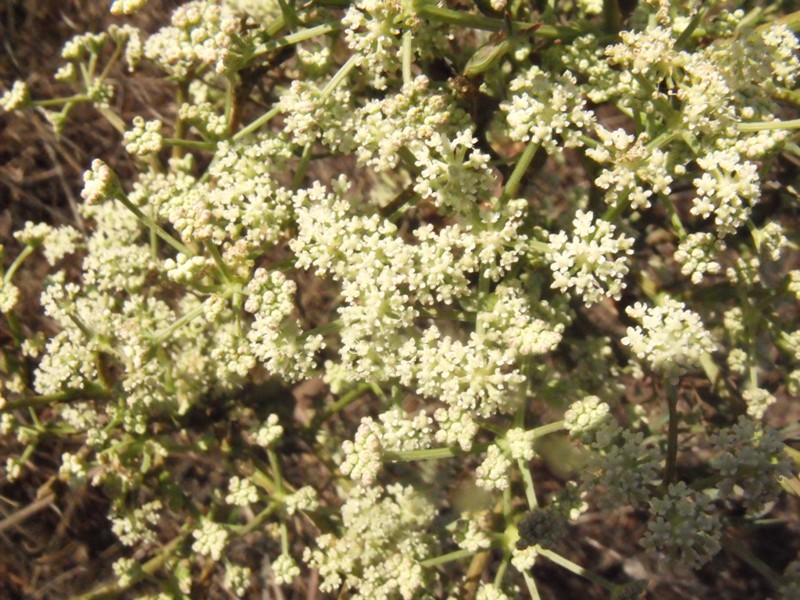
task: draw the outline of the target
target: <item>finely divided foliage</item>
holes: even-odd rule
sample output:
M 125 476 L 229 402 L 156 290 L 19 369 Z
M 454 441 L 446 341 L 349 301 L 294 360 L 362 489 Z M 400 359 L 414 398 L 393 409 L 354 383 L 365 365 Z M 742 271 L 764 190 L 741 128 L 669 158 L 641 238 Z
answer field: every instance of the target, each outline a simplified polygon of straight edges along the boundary
M 43 438 L 62 435 L 65 444 L 58 477 L 70 485 L 101 488 L 110 500 L 110 529 L 125 549 L 91 597 L 134 590 L 142 597 L 200 597 L 210 584 L 241 598 L 271 585 L 370 599 L 539 597 L 533 565 L 548 560 L 620 598 L 640 597 L 648 581 L 594 575 L 571 559 L 567 532 L 587 513 L 638 510 L 640 545 L 675 569 L 700 568 L 723 548 L 755 566 L 781 598 L 797 597 L 800 566 L 759 562 L 735 537 L 799 489 L 786 433 L 770 427 L 772 410 L 800 392 L 796 190 L 786 179 L 783 161 L 797 161 L 798 14 L 781 15 L 782 3 L 642 1 L 625 14 L 617 1 L 449 3 L 428 0 L 329 2 L 193 0 L 178 4 L 168 24 L 148 34 L 133 25 L 147 0 L 114 0 L 109 9 L 119 22 L 104 32 L 77 35 L 65 45 L 57 80 L 75 91 L 62 99 L 38 98 L 35 85 L 16 80 L 0 98 L 2 111 L 46 119 L 61 132 L 76 104 L 89 103 L 114 127 L 137 172 L 124 178 L 111 156 L 94 160 L 86 171 L 76 227 L 28 223 L 8 246 L 17 253 L 0 272 L 0 306 L 10 341 L 0 364 L 0 432 L 8 449 L 2 475 L 7 484 L 25 478 Z M 112 108 L 122 78 L 143 68 L 162 72 L 177 101 L 124 121 Z M 39 298 L 45 315 L 58 326 L 48 338 L 20 320 L 24 302 L 17 282 L 40 248 L 51 269 Z M 312 409 L 286 389 L 318 386 Z M 213 481 L 197 474 L 216 463 Z

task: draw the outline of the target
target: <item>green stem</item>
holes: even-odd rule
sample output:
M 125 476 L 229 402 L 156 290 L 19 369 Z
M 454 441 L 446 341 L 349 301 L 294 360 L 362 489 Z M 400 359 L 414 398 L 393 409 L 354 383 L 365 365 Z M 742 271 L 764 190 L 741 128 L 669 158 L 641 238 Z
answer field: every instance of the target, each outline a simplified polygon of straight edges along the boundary
M 97 111 L 122 135 L 126 130 L 126 125 L 124 121 L 115 113 L 111 109 L 107 108 L 100 107 L 96 107 Z
M 181 317 L 169 326 L 154 334 L 151 340 L 152 345 L 156 346 L 162 343 L 173 333 L 184 325 L 192 320 L 196 317 L 205 312 L 206 308 L 203 304 L 201 304 Z
M 219 250 L 212 240 L 205 240 L 204 245 L 211 256 L 224 279 L 229 282 L 231 281 L 231 275 L 227 266 L 224 262 L 219 252 Z
M 431 21 L 458 26 L 488 31 L 499 31 L 507 28 L 505 19 L 473 14 L 437 6 L 430 4 L 426 4 L 418 9 L 418 15 Z M 512 21 L 514 31 L 536 28 L 532 34 L 544 39 L 560 39 L 568 41 L 580 36 L 584 32 L 578 28 L 553 26 L 547 24 Z
M 711 0 L 711 1 L 704 3 L 694 16 L 675 42 L 675 50 L 682 50 L 689 40 L 694 32 L 705 17 L 707 13 L 719 3 L 719 0 Z
M 502 201 L 506 201 L 517 194 L 519 186 L 524 175 L 537 152 L 540 146 L 538 141 L 531 140 L 523 152 L 516 164 L 508 180 L 505 185 L 501 198 Z
M 425 568 L 435 567 L 436 566 L 464 558 L 472 556 L 474 552 L 462 549 L 455 551 L 420 562 L 420 565 Z
M 15 273 L 21 266 L 24 261 L 35 251 L 36 247 L 27 244 L 26 246 L 15 259 L 9 267 L 3 276 L 4 285 L 10 283 Z
M 321 98 L 324 100 L 337 88 L 357 65 L 361 59 L 360 55 L 354 54 L 344 63 L 323 89 L 321 93 Z
M 618 0 L 604 0 L 603 5 L 603 11 L 605 22 L 605 29 L 610 34 L 616 34 L 620 31 L 622 18 Z
M 30 407 L 45 405 L 61 402 L 67 402 L 73 400 L 86 400 L 105 399 L 110 398 L 112 394 L 98 385 L 91 385 L 83 390 L 72 390 L 55 393 L 29 397 L 7 403 L 3 410 L 7 411 Z
M 276 106 L 271 109 L 256 119 L 246 127 L 238 131 L 232 138 L 234 142 L 239 141 L 259 129 L 270 121 L 281 112 L 279 107 Z
M 413 39 L 413 34 L 411 30 L 406 30 L 403 35 L 402 42 L 402 66 L 403 80 L 404 84 L 410 84 L 412 81 L 412 73 Z
M 564 420 L 560 420 L 549 424 L 537 427 L 532 430 L 534 433 L 534 438 L 535 440 L 546 435 L 560 431 L 566 428 Z
M 664 484 L 666 488 L 675 481 L 677 468 L 678 438 L 678 424 L 679 416 L 677 410 L 677 388 L 673 385 L 667 382 L 667 399 L 669 415 L 666 464 L 665 465 Z
M 779 589 L 781 585 L 781 577 L 770 567 L 763 561 L 750 552 L 747 548 L 739 542 L 726 535 L 722 538 L 721 543 L 722 547 L 727 551 L 735 555 L 764 577 L 775 589 Z
M 188 257 L 192 257 L 194 254 L 190 249 L 167 232 L 151 218 L 145 214 L 129 200 L 125 194 L 120 192 L 116 197 L 119 201 L 139 219 L 145 225 L 155 231 L 160 238 L 176 250 L 182 253 Z
M 304 148 L 303 153 L 292 183 L 293 190 L 297 190 L 301 185 L 309 167 L 310 161 L 312 155 L 313 143 L 309 141 Z
M 538 502 L 535 491 L 533 479 L 527 464 L 523 459 L 517 459 L 517 465 L 520 471 L 525 487 L 526 498 L 530 509 L 535 511 L 538 507 Z
M 537 551 L 539 555 L 549 559 L 563 568 L 592 582 L 597 584 L 610 591 L 614 591 L 616 585 L 602 577 L 591 572 L 581 566 L 558 554 L 548 549 L 544 549 L 537 546 Z
M 160 552 L 142 566 L 142 573 L 146 576 L 151 576 L 159 570 L 166 562 L 172 554 L 183 542 L 188 536 L 188 532 L 184 532 L 179 535 L 168 544 L 162 548 Z M 127 586 L 122 586 L 116 581 L 112 583 L 104 585 L 88 593 L 75 597 L 75 600 L 92 600 L 98 598 L 111 596 L 115 597 L 122 592 L 129 588 L 139 580 L 135 580 L 130 582 Z
M 243 535 L 252 531 L 258 527 L 268 518 L 277 511 L 280 506 L 280 503 L 274 503 L 269 506 L 260 513 L 248 524 L 239 526 L 231 526 L 230 528 L 231 532 L 237 535 Z
M 525 580 L 527 588 L 532 600 L 540 600 L 540 596 L 534 579 L 531 573 L 530 574 L 527 570 L 523 572 L 523 576 Z
M 387 461 L 393 461 L 406 462 L 411 461 L 434 460 L 481 453 L 487 449 L 490 444 L 481 444 L 475 446 L 471 451 L 464 451 L 459 448 L 446 447 L 404 451 L 396 452 L 387 452 L 385 456 Z
M 253 56 L 258 56 L 265 53 L 285 47 L 293 45 L 312 38 L 334 32 L 342 27 L 342 23 L 328 23 L 301 30 L 278 39 L 269 41 L 255 49 Z M 281 18 L 280 25 L 275 32 L 281 29 L 285 23 Z
M 307 428 L 313 430 L 330 418 L 342 410 L 350 404 L 361 397 L 372 389 L 371 384 L 366 383 L 352 390 L 344 395 L 335 402 L 327 407 L 317 416 L 312 419 Z
M 683 240 L 687 237 L 687 233 L 683 225 L 671 199 L 667 196 L 663 196 L 663 203 L 670 218 L 671 223 L 678 233 L 680 239 Z
M 210 151 L 214 150 L 216 148 L 216 144 L 212 142 L 207 142 L 200 140 L 191 140 L 175 138 L 165 138 L 162 140 L 164 145 L 177 147 Z
M 46 108 L 55 106 L 59 106 L 70 103 L 83 102 L 89 102 L 91 99 L 87 94 L 78 94 L 68 97 L 52 98 L 48 99 L 36 100 L 32 102 L 32 106 Z
M 744 132 L 771 131 L 774 130 L 787 130 L 800 129 L 800 118 L 791 120 L 741 123 L 737 124 L 738 130 Z

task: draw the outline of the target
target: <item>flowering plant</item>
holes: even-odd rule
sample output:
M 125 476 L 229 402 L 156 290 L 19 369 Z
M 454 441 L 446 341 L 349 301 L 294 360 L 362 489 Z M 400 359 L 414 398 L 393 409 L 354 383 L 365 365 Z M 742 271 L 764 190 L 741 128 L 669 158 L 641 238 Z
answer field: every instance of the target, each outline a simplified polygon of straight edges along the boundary
M 798 155 L 799 17 L 775 4 L 644 0 L 625 13 L 617 1 L 445 3 L 428 0 L 285 1 L 191 0 L 178 5 L 167 24 L 149 34 L 133 25 L 146 0 L 114 0 L 111 14 L 135 20 L 69 40 L 56 78 L 75 89 L 65 98 L 45 99 L 19 80 L 0 99 L 3 110 L 45 117 L 60 133 L 78 105 L 89 104 L 116 129 L 136 172 L 121 174 L 111 152 L 87 165 L 75 227 L 29 223 L 14 235 L 19 251 L 0 276 L 0 308 L 7 326 L 0 394 L 7 486 L 36 468 L 36 448 L 55 436 L 64 446 L 57 476 L 70 487 L 103 491 L 118 549 L 106 583 L 85 591 L 85 599 L 132 590 L 150 597 L 195 597 L 212 587 L 244 598 L 267 584 L 368 599 L 540 597 L 542 563 L 556 565 L 617 598 L 637 597 L 648 587 L 647 571 L 595 574 L 567 537 L 599 515 L 634 514 L 642 548 L 675 569 L 700 569 L 722 550 L 750 564 L 786 599 L 800 586 L 797 564 L 768 565 L 750 552 L 740 538 L 799 490 L 789 429 L 777 430 L 778 409 L 800 394 L 800 270 L 795 229 L 797 193 L 783 165 Z M 113 103 L 120 81 L 144 69 L 158 70 L 175 100 L 158 111 L 123 120 Z M 19 319 L 23 308 L 18 282 L 40 249 L 51 270 L 41 289 L 41 309 L 58 327 L 50 336 Z

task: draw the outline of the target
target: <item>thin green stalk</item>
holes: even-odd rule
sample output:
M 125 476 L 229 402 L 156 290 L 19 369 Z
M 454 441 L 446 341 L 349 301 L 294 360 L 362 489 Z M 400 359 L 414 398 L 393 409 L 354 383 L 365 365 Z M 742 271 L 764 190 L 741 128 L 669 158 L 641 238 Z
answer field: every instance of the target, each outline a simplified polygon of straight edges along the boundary
M 190 249 L 167 232 L 151 218 L 145 214 L 129 200 L 124 193 L 120 193 L 115 197 L 145 225 L 155 231 L 160 238 L 176 250 L 182 253 L 188 257 L 192 257 L 194 254 Z
M 665 207 L 670 218 L 671 223 L 678 233 L 681 240 L 686 239 L 687 233 L 683 225 L 671 199 L 667 196 L 664 196 L 662 200 Z
M 413 32 L 410 30 L 406 30 L 403 35 L 402 42 L 402 71 L 404 84 L 410 84 L 412 81 L 412 68 L 411 70 L 413 53 Z
M 462 549 L 429 559 L 420 562 L 420 565 L 425 568 L 429 568 L 433 567 L 464 558 L 472 556 L 474 552 Z
M 232 138 L 234 142 L 238 141 L 253 133 L 265 125 L 281 112 L 277 106 L 271 109 L 237 132 Z
M 252 531 L 261 525 L 262 523 L 279 509 L 280 504 L 276 502 L 271 504 L 254 518 L 251 522 L 244 525 L 234 526 L 230 527 L 231 532 L 239 536 L 244 535 Z
M 534 433 L 534 438 L 535 440 L 546 435 L 560 431 L 565 429 L 566 425 L 564 420 L 560 420 L 549 424 L 537 427 L 532 430 Z
M 345 79 L 349 74 L 358 64 L 361 58 L 358 54 L 353 54 L 340 68 L 323 89 L 321 93 L 322 99 L 326 99 Z
M 65 97 L 36 100 L 32 101 L 32 106 L 44 108 L 47 108 L 55 106 L 61 106 L 65 104 L 80 102 L 87 102 L 91 100 L 90 96 L 83 94 L 76 94 L 76 95 Z
M 675 42 L 675 50 L 682 50 L 689 40 L 694 32 L 710 10 L 716 6 L 719 2 L 719 0 L 710 0 L 702 5 L 702 7 L 697 12 Z
M 210 240 L 204 240 L 204 246 L 208 251 L 223 277 L 226 281 L 230 282 L 232 278 L 229 270 L 222 258 L 216 245 Z
M 481 444 L 475 446 L 471 451 L 464 451 L 459 448 L 445 447 L 405 451 L 386 453 L 386 459 L 390 461 L 399 461 L 404 462 L 411 461 L 434 460 L 481 453 L 488 448 L 489 444 Z
M 272 473 L 276 488 L 276 492 L 281 497 L 284 493 L 284 488 L 283 479 L 278 458 L 274 448 L 271 447 L 267 449 L 267 453 Z
M 352 390 L 344 395 L 335 402 L 324 409 L 319 415 L 314 417 L 308 426 L 308 429 L 313 430 L 353 402 L 361 397 L 372 389 L 371 384 L 366 383 Z
M 527 502 L 531 510 L 536 510 L 538 507 L 538 502 L 535 491 L 533 479 L 528 466 L 524 460 L 518 458 L 517 465 L 519 469 L 524 483 Z
M 739 558 L 760 574 L 776 589 L 780 588 L 782 582 L 779 574 L 777 573 L 763 561 L 750 552 L 743 544 L 726 535 L 721 539 L 721 544 L 724 549 Z
M 233 134 L 233 124 L 234 106 L 236 99 L 236 87 L 233 80 L 233 75 L 226 77 L 225 82 L 225 93 L 224 114 L 225 122 L 227 125 L 227 130 L 229 135 Z
M 616 585 L 604 578 L 589 571 L 583 567 L 556 553 L 551 550 L 542 548 L 537 546 L 538 555 L 543 556 L 565 569 L 590 581 L 597 584 L 610 591 L 614 591 Z
M 127 128 L 125 122 L 115 113 L 111 109 L 107 108 L 99 107 L 95 107 L 100 114 L 121 134 L 125 132 Z
M 618 0 L 604 0 L 603 5 L 603 11 L 606 31 L 610 34 L 617 34 L 621 28 L 622 16 Z
M 185 314 L 169 326 L 156 333 L 152 336 L 151 343 L 156 346 L 162 343 L 173 333 L 184 325 L 205 312 L 206 308 L 202 303 L 191 311 Z
M 25 247 L 15 259 L 3 275 L 3 282 L 6 284 L 10 283 L 14 275 L 28 257 L 35 251 L 36 247 L 27 244 Z
M 520 157 L 506 183 L 500 200 L 504 202 L 517 194 L 519 186 L 524 175 L 537 152 L 540 146 L 538 141 L 531 140 Z
M 7 402 L 3 410 L 13 410 L 30 407 L 46 405 L 62 402 L 68 402 L 72 400 L 84 400 L 105 399 L 111 397 L 111 393 L 98 386 L 92 385 L 83 390 L 73 390 L 24 398 L 17 400 Z
M 280 38 L 265 43 L 257 47 L 253 54 L 254 57 L 285 47 L 297 44 L 303 41 L 334 32 L 342 27 L 342 23 L 327 23 L 298 31 Z M 280 20 L 280 27 L 276 27 L 275 34 L 286 24 L 282 18 Z
M 666 488 L 675 481 L 677 468 L 678 438 L 678 426 L 679 416 L 677 410 L 677 404 L 678 396 L 676 387 L 670 383 L 666 383 L 667 399 L 669 415 L 666 464 L 665 463 L 664 484 Z
M 180 534 L 169 543 L 161 549 L 157 555 L 142 565 L 142 573 L 146 576 L 151 576 L 159 570 L 169 558 L 172 554 L 183 542 L 188 536 L 189 532 L 187 531 Z M 75 597 L 75 600 L 95 600 L 93 599 L 109 596 L 116 596 L 133 585 L 139 580 L 134 580 L 125 586 L 121 586 L 117 581 L 103 585 L 88 593 Z
M 302 156 L 296 172 L 292 182 L 293 189 L 296 190 L 300 187 L 307 172 L 312 154 L 313 147 L 313 143 L 309 141 L 304 148 Z
M 496 587 L 500 587 L 507 571 L 508 565 L 510 561 L 510 554 L 506 553 L 498 569 L 494 579 L 494 584 Z
M 431 21 L 463 27 L 489 31 L 500 31 L 506 28 L 506 19 L 473 14 L 438 6 L 431 4 L 427 4 L 418 8 L 418 15 Z M 527 29 L 534 29 L 532 35 L 551 40 L 560 39 L 568 41 L 580 36 L 584 31 L 580 29 L 571 27 L 560 27 L 547 24 L 513 21 L 512 26 L 515 31 Z
M 789 130 L 800 129 L 800 119 L 794 119 L 792 120 L 784 120 L 761 122 L 757 122 L 741 123 L 737 124 L 738 130 L 744 132 L 771 131 L 776 130 Z
M 207 142 L 200 140 L 191 140 L 175 138 L 163 138 L 163 145 L 169 146 L 201 150 L 210 151 L 214 150 L 216 148 L 216 144 L 212 142 Z
M 540 600 L 540 596 L 534 579 L 531 573 L 530 574 L 527 570 L 523 572 L 523 576 L 525 580 L 527 588 L 532 600 Z

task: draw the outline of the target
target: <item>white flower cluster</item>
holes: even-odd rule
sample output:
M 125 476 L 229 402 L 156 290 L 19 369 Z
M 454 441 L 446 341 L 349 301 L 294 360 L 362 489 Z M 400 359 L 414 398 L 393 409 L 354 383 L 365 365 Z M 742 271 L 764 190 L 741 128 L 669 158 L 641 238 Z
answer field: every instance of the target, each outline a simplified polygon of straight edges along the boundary
M 250 568 L 238 565 L 226 565 L 223 585 L 237 597 L 243 597 L 246 593 L 251 584 L 252 573 Z
M 573 234 L 571 238 L 564 232 L 552 233 L 548 237 L 550 265 L 553 275 L 552 287 L 563 292 L 573 288 L 587 306 L 598 302 L 607 296 L 619 300 L 625 285 L 623 279 L 628 272 L 627 257 L 632 254 L 634 239 L 621 234 L 614 237 L 616 227 L 611 223 L 602 219 L 595 220 L 592 211 L 585 212 L 578 210 L 573 221 Z
M 340 466 L 342 473 L 365 486 L 373 483 L 382 466 L 383 457 L 388 453 L 426 449 L 432 444 L 432 419 L 423 411 L 409 419 L 401 408 L 395 407 L 379 415 L 379 423 L 369 417 L 363 418 L 353 441 L 345 441 L 342 446 L 344 459 Z
M 406 146 L 413 152 L 420 146 L 432 146 L 430 141 L 435 134 L 450 139 L 459 131 L 465 131 L 468 126 L 468 117 L 457 105 L 446 91 L 435 88 L 427 77 L 420 75 L 411 82 L 405 83 L 398 94 L 389 94 L 379 99 L 371 99 L 358 109 L 355 119 L 355 130 L 353 136 L 356 157 L 360 163 L 368 165 L 379 171 L 387 171 L 396 168 L 400 161 L 400 150 Z
M 300 569 L 299 567 L 291 556 L 287 554 L 281 554 L 272 564 L 272 568 L 276 583 L 280 584 L 288 584 L 292 582 L 292 580 L 300 574 Z
M 288 514 L 292 515 L 300 511 L 313 511 L 317 509 L 319 505 L 319 499 L 317 491 L 310 486 L 306 485 L 297 490 L 296 492 L 287 496 L 283 500 Z
M 711 460 L 711 466 L 719 472 L 721 479 L 717 485 L 723 497 L 729 498 L 741 492 L 746 508 L 751 512 L 756 512 L 762 509 L 764 505 L 776 496 L 780 489 L 779 479 L 791 475 L 791 462 L 784 452 L 783 442 L 778 432 L 768 428 L 762 428 L 752 419 L 742 416 L 735 425 L 723 429 L 709 438 L 712 446 L 718 454 Z
M 594 439 L 595 431 L 609 419 L 610 407 L 597 396 L 590 395 L 572 403 L 564 415 L 565 426 L 570 435 L 578 439 L 590 442 Z
M 510 600 L 509 596 L 504 593 L 499 587 L 493 584 L 486 583 L 482 583 L 476 595 L 476 600 Z
M 237 476 L 233 476 L 229 482 L 229 492 L 225 498 L 225 502 L 231 505 L 242 506 L 248 506 L 258 501 L 258 491 L 254 484 L 247 478 L 241 478 Z
M 756 420 L 762 419 L 768 408 L 778 400 L 766 390 L 761 388 L 754 389 L 748 389 L 742 392 L 742 397 L 745 401 L 747 405 L 747 414 L 752 418 Z
M 648 307 L 640 302 L 626 309 L 628 315 L 640 322 L 642 326 L 628 327 L 626 336 L 621 340 L 623 344 L 629 347 L 639 360 L 647 362 L 652 369 L 671 378 L 678 377 L 686 371 L 699 365 L 703 355 L 714 351 L 717 347 L 710 334 L 704 327 L 700 316 L 686 308 L 683 303 L 667 297 L 658 307 Z
M 352 121 L 353 109 L 349 91 L 339 86 L 330 92 L 312 81 L 294 80 L 287 91 L 281 95 L 277 105 L 286 118 L 284 129 L 294 143 L 302 147 L 319 140 L 334 150 L 349 152 L 352 148 L 353 125 Z
M 6 281 L 2 278 L 0 278 L 0 313 L 9 313 L 14 309 L 18 302 L 20 297 L 20 291 L 18 287 Z
M 119 184 L 116 176 L 106 163 L 99 159 L 95 159 L 92 163 L 91 168 L 84 173 L 84 185 L 81 195 L 88 207 L 94 205 L 113 197 L 118 192 Z
M 124 133 L 123 138 L 126 150 L 132 155 L 141 156 L 145 156 L 159 152 L 163 145 L 163 138 L 161 133 L 162 123 L 160 120 L 146 121 L 140 116 L 135 116 L 132 123 L 133 127 Z
M 260 429 L 259 428 L 255 434 L 255 441 L 260 447 L 268 448 L 274 445 L 283 434 L 283 428 L 279 423 L 279 417 L 274 413 L 269 415 L 267 419 Z
M 163 504 L 158 500 L 154 500 L 131 510 L 120 511 L 123 516 L 111 517 L 113 532 L 125 546 L 132 546 L 147 542 L 154 542 L 156 538 L 156 532 L 152 529 L 159 521 Z
M 477 552 L 484 549 L 488 549 L 491 545 L 491 539 L 488 534 L 475 519 L 469 518 L 464 518 L 456 522 L 456 527 L 454 535 L 454 539 L 459 547 L 470 552 Z
M 219 561 L 227 544 L 229 534 L 223 525 L 214 522 L 208 519 L 202 519 L 200 527 L 195 529 L 191 534 L 195 539 L 192 545 L 192 550 L 197 553 L 204 556 L 208 556 L 215 561 Z
M 144 46 L 144 55 L 167 72 L 184 78 L 194 66 L 213 66 L 217 73 L 223 74 L 229 69 L 235 47 L 235 38 L 240 32 L 240 22 L 233 11 L 210 0 L 197 0 L 180 5 L 173 13 L 170 26 L 161 29 L 149 37 Z
M 494 177 L 488 166 L 490 156 L 475 148 L 477 140 L 469 129 L 460 132 L 451 138 L 438 132 L 432 133 L 426 144 L 419 147 L 416 152 L 416 165 L 421 169 L 413 190 L 424 198 L 431 197 L 437 206 L 467 215 L 476 213 L 478 205 L 488 198 L 494 181 Z
M 693 181 L 698 194 L 693 203 L 691 213 L 705 219 L 713 215 L 718 237 L 722 238 L 733 233 L 744 224 L 749 216 L 751 207 L 760 201 L 760 182 L 756 164 L 749 161 L 742 161 L 738 155 L 730 151 L 717 151 L 698 158 L 697 163 L 705 172 Z
M 126 15 L 130 15 L 142 9 L 147 4 L 148 0 L 114 0 L 111 5 L 109 10 L 114 16 Z
M 699 284 L 707 274 L 718 274 L 722 268 L 717 259 L 726 248 L 725 243 L 713 234 L 708 232 L 690 233 L 679 245 L 674 254 L 674 259 L 681 264 L 681 274 L 691 278 L 692 283 Z
M 15 81 L 10 89 L 3 94 L 0 98 L 0 107 L 7 112 L 12 112 L 20 109 L 26 106 L 30 101 L 30 92 L 25 82 L 19 81 Z
M 698 568 L 710 560 L 721 548 L 720 542 L 722 525 L 718 517 L 713 512 L 713 505 L 710 498 L 701 492 L 697 492 L 688 488 L 684 482 L 669 485 L 668 493 L 661 498 L 655 498 L 650 503 L 650 519 L 647 526 L 647 530 L 640 542 L 644 548 L 664 554 L 671 565 L 681 565 L 694 569 Z
M 516 427 L 508 430 L 506 434 L 506 441 L 511 458 L 515 460 L 529 461 L 533 459 L 535 455 L 534 447 L 535 437 L 535 433 L 532 429 L 527 431 L 520 427 Z
M 475 472 L 477 485 L 488 490 L 503 490 L 507 489 L 510 483 L 509 476 L 512 465 L 511 461 L 497 444 L 492 444 L 487 450 L 486 456 L 483 462 L 477 467 Z
M 587 148 L 586 155 L 602 165 L 608 165 L 595 180 L 595 184 L 602 189 L 606 190 L 605 199 L 609 205 L 615 205 L 624 201 L 628 202 L 632 210 L 649 209 L 653 195 L 670 194 L 673 177 L 668 167 L 666 153 L 656 147 L 651 147 L 649 135 L 645 133 L 636 136 L 629 134 L 622 129 L 610 131 L 598 124 L 594 129 L 603 146 Z
M 435 513 L 434 507 L 420 494 L 410 487 L 405 487 L 398 484 L 386 488 L 357 486 L 351 490 L 341 511 L 343 522 L 343 532 L 340 538 L 326 532 L 317 539 L 317 550 L 306 549 L 304 559 L 311 568 L 318 569 L 322 578 L 321 592 L 334 592 L 346 581 L 353 591 L 353 600 L 387 600 L 398 597 L 411 598 L 425 589 L 431 573 L 423 569 L 419 563 L 430 556 L 431 550 L 425 530 Z
M 583 145 L 581 135 L 592 129 L 595 121 L 594 113 L 586 109 L 583 94 L 573 74 L 568 71 L 554 76 L 544 71 L 539 66 L 532 66 L 524 73 L 511 81 L 509 88 L 513 95 L 509 101 L 501 103 L 500 109 L 506 113 L 511 139 L 525 142 L 530 141 L 540 145 L 550 154 L 554 154 L 559 147 L 577 147 Z

